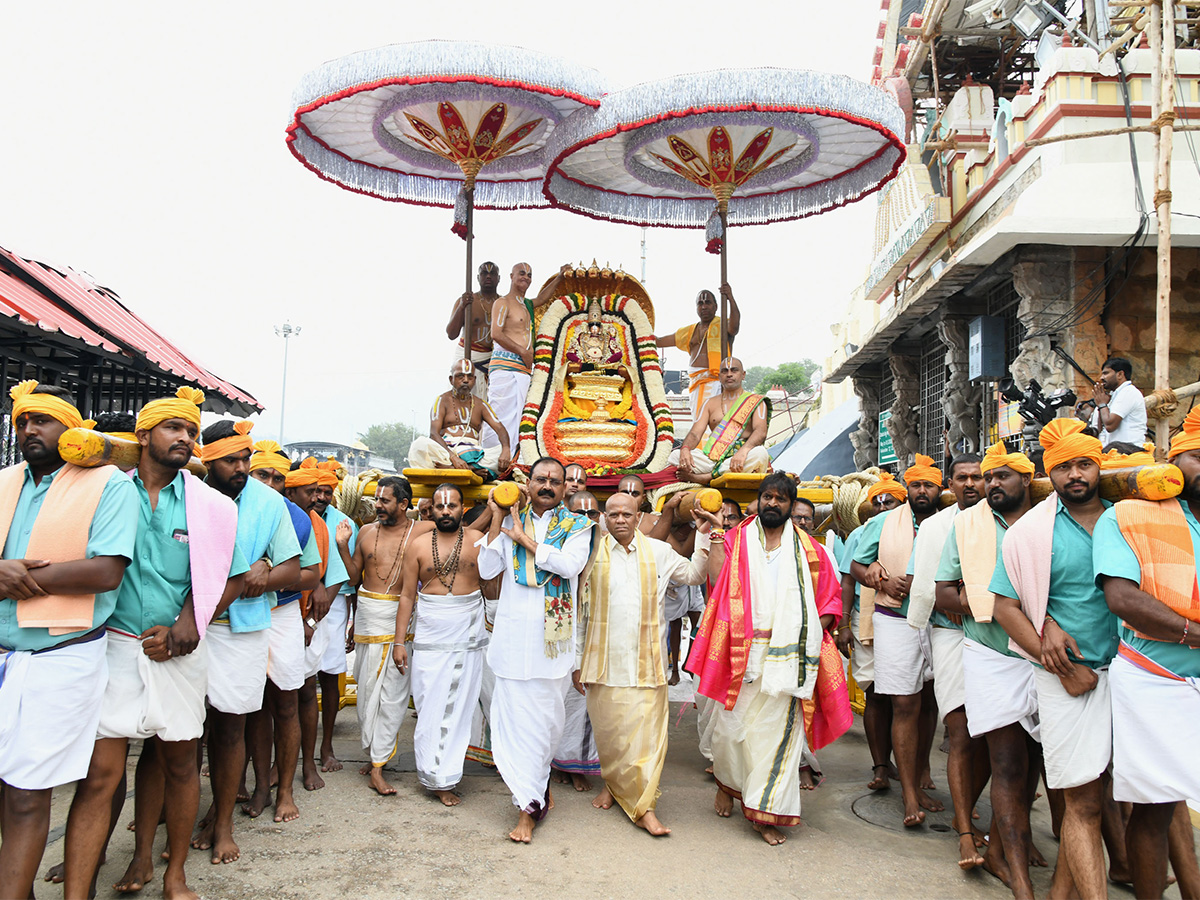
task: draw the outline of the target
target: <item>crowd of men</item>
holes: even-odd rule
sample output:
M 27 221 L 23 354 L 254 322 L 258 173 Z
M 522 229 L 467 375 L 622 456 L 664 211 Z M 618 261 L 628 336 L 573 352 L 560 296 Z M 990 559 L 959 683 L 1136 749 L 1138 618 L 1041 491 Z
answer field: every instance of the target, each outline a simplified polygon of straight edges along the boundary
M 1102 465 L 1146 461 L 1107 453 L 1081 420 L 1056 418 L 1038 436 L 1050 495 L 1034 503 L 1034 462 L 1000 444 L 948 464 L 953 503 L 943 509 L 943 471 L 920 454 L 899 480 L 886 474 L 868 491 L 872 518 L 842 539 L 819 540 L 815 510 L 786 473 L 766 473 L 747 509 L 728 499 L 713 513 L 687 485 L 676 485 L 654 513 L 641 477 L 624 476 L 601 508 L 582 468 L 544 457 L 469 509 L 460 486 L 441 483 L 418 513 L 409 481 L 392 475 L 377 482 L 374 520 L 360 529 L 333 505 L 337 462 L 292 461 L 275 442 L 253 442 L 248 422 L 219 421 L 200 432 L 202 393 L 191 388 L 93 426 L 141 447 L 136 469 L 66 464 L 58 450 L 60 435 L 86 425 L 65 389 L 25 381 L 13 389 L 11 417 L 24 461 L 0 472 L 0 896 L 29 897 L 47 840 L 52 788 L 75 782 L 59 879 L 68 898 L 89 897 L 125 800 L 128 742 L 144 741 L 135 774 L 135 852 L 116 890 L 136 892 L 154 879 L 153 836 L 166 823 L 165 897 L 191 897 L 184 870 L 190 848 L 209 850 L 213 864 L 237 862 L 234 810 L 287 824 L 302 814 L 292 787 L 323 788 L 320 772 L 341 769 L 332 745 L 342 675 L 352 648 L 366 783 L 382 796 L 397 792 L 384 775 L 412 701 L 417 781 L 446 806 L 459 805 L 465 758 L 493 764 L 513 798 L 513 842 L 528 843 L 552 806 L 551 783 L 587 790 L 598 773 L 597 809 L 614 807 L 654 837 L 671 833 L 656 813 L 668 737 L 667 687 L 679 680 L 681 620 L 697 627 L 683 668 L 695 679 L 699 752 L 711 762 L 717 816 L 740 812 L 766 843 L 777 846 L 801 819 L 801 795 L 821 783 L 817 754 L 852 725 L 843 655 L 865 696 L 873 791 L 899 780 L 905 827 L 918 828 L 935 809 L 930 754 L 943 721 L 960 867 L 991 870 L 1019 897 L 1032 897 L 1029 866 L 1046 864 L 1031 838 L 1030 807 L 1044 779 L 1060 844 L 1051 896 L 1103 896 L 1107 879 L 1132 882 L 1139 896 L 1161 896 L 1170 862 L 1184 897 L 1200 897 L 1200 879 L 1185 799 L 1200 796 L 1191 750 L 1200 705 L 1200 588 L 1200 410 L 1190 413 L 1169 451 L 1185 482 L 1177 500 L 1105 502 L 1098 494 Z M 722 471 L 764 471 L 768 403 L 743 388 L 743 365 L 733 357 L 718 361 L 714 392 L 697 398 L 695 425 L 671 460 L 685 480 L 701 487 Z M 509 467 L 507 409 L 492 347 L 487 402 L 477 403 L 479 361 L 456 362 L 423 450 L 441 467 Z M 530 332 L 529 266 L 514 267 L 512 305 L 492 309 L 490 326 Z M 681 350 L 709 346 L 712 297 L 700 297 L 702 321 L 671 338 Z M 983 835 L 971 814 L 989 781 L 993 820 Z M 199 814 L 203 737 L 213 802 Z M 187 471 L 195 455 L 208 470 L 203 481 Z M 488 427 L 501 451 L 487 456 Z

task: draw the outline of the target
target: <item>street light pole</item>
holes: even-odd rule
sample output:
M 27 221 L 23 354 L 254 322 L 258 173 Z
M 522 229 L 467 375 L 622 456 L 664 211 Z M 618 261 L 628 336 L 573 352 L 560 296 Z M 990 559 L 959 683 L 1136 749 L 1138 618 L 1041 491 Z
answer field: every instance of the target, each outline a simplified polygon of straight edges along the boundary
M 287 320 L 282 326 L 274 326 L 274 330 L 277 336 L 283 337 L 285 345 L 283 367 L 283 376 L 281 392 L 279 438 L 280 447 L 285 446 L 284 430 L 286 403 L 286 393 L 289 337 L 300 335 L 301 326 L 292 326 Z

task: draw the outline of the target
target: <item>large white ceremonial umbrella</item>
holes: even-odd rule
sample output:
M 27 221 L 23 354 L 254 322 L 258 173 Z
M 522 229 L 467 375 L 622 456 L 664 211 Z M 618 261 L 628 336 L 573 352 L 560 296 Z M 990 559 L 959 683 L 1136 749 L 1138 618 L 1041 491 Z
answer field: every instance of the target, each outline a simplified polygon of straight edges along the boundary
M 844 76 L 798 70 L 758 68 L 695 73 L 636 86 L 607 95 L 597 111 L 570 119 L 550 140 L 548 168 L 543 191 L 555 206 L 600 219 L 637 225 L 707 228 L 709 251 L 721 253 L 721 284 L 727 281 L 726 229 L 728 225 L 763 224 L 813 215 L 862 198 L 893 178 L 905 160 L 904 113 L 884 91 Z M 722 297 L 722 318 L 727 321 L 726 303 Z M 728 355 L 722 330 L 722 356 Z
M 472 229 L 474 208 L 503 209 L 549 207 L 550 201 L 543 195 L 547 141 L 577 111 L 597 107 L 605 87 L 600 73 L 570 62 L 518 48 L 469 42 L 427 41 L 378 47 L 330 61 L 304 76 L 293 96 L 294 112 L 286 133 L 290 151 L 307 169 L 345 189 L 392 201 L 455 208 L 454 231 L 466 240 L 466 294 L 472 294 Z M 464 354 L 470 358 L 470 300 L 464 308 Z

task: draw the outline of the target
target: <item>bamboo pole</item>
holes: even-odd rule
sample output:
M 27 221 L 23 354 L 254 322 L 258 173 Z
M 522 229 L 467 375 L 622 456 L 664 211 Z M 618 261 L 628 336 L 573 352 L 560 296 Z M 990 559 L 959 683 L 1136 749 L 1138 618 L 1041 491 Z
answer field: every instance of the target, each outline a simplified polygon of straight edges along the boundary
M 1161 11 L 1157 5 L 1151 9 L 1152 19 L 1158 19 L 1160 28 L 1151 30 L 1152 42 L 1156 34 L 1159 40 L 1157 113 L 1154 121 L 1159 127 L 1157 142 L 1157 160 L 1154 201 L 1158 223 L 1158 243 L 1155 357 L 1155 389 L 1170 389 L 1170 355 L 1171 333 L 1170 304 L 1172 273 L 1171 232 L 1171 167 L 1173 143 L 1175 68 L 1175 18 L 1173 0 L 1162 0 Z M 1169 437 L 1169 421 L 1160 418 L 1156 426 L 1156 448 L 1161 458 L 1166 456 Z
M 1025 141 L 1024 146 L 1031 148 L 1069 140 L 1119 135 L 1131 133 L 1158 133 L 1158 127 L 1153 124 L 1132 126 L 1122 126 L 1108 129 L 1060 134 Z M 1173 131 L 1178 132 L 1200 131 L 1200 125 L 1191 125 L 1173 126 Z M 932 142 L 925 147 L 934 146 Z

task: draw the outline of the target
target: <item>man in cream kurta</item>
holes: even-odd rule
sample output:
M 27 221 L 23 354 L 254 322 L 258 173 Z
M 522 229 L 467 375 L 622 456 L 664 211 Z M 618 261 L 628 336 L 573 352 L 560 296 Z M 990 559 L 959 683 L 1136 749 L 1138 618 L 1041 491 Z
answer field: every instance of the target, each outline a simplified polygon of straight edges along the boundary
M 545 816 L 549 803 L 549 778 L 552 759 L 565 725 L 564 698 L 575 663 L 575 634 L 560 627 L 574 619 L 574 582 L 588 560 L 591 522 L 567 511 L 562 501 L 565 490 L 565 469 L 556 459 L 542 458 L 531 467 L 529 484 L 530 506 L 524 511 L 500 509 L 491 498 L 492 522 L 488 535 L 479 542 L 478 568 L 481 580 L 504 574 L 487 660 L 495 676 L 490 718 L 493 757 L 519 811 L 518 826 L 509 834 L 513 841 L 530 843 L 535 822 Z M 552 588 L 561 590 L 559 628 L 547 623 L 548 601 Z M 517 581 L 515 565 L 519 556 L 536 577 L 537 587 Z M 555 641 L 548 640 L 549 631 L 555 630 Z
M 697 514 L 710 517 L 700 525 L 691 561 L 677 554 L 667 543 L 643 536 L 637 529 L 638 503 L 628 494 L 616 493 L 606 502 L 606 522 L 609 534 L 601 540 L 588 578 L 587 613 L 579 615 L 579 669 L 574 676 L 576 688 L 586 694 L 606 788 L 592 803 L 598 808 L 609 809 L 614 799 L 634 823 L 656 837 L 671 833 L 655 816 L 659 780 L 666 756 L 668 717 L 666 592 L 673 581 L 694 586 L 706 579 L 710 528 L 716 517 L 699 510 Z

